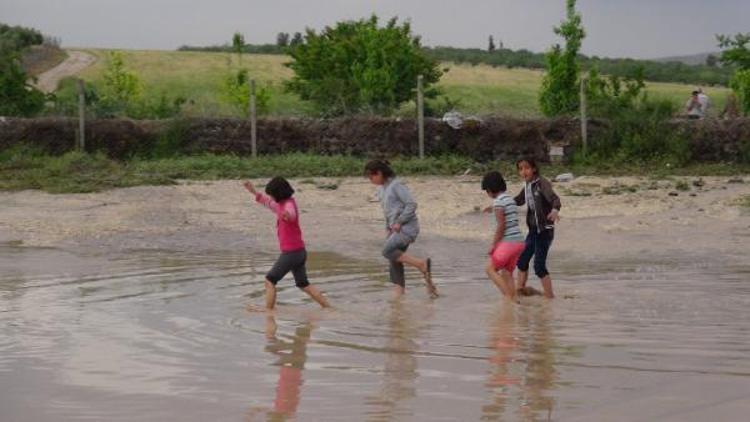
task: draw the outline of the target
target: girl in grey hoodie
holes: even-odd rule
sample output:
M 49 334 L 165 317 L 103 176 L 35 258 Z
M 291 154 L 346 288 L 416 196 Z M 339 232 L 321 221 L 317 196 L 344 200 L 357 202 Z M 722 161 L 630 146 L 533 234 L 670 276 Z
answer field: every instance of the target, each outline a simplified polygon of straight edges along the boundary
M 436 287 L 432 281 L 431 272 L 431 258 L 420 259 L 406 253 L 409 245 L 415 241 L 419 232 L 419 224 L 416 212 L 417 204 L 409 191 L 396 177 L 388 162 L 381 160 L 372 160 L 365 167 L 365 174 L 371 182 L 379 187 L 378 193 L 385 218 L 387 239 L 384 246 L 382 254 L 389 261 L 391 282 L 395 285 L 394 290 L 395 297 L 399 297 L 405 293 L 405 275 L 404 264 L 417 268 L 424 276 L 428 292 L 433 298 L 438 296 Z

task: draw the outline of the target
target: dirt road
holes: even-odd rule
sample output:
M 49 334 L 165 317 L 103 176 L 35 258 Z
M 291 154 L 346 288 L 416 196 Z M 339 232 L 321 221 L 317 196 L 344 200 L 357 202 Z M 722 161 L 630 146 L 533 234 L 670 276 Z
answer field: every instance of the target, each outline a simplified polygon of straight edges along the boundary
M 96 57 L 90 54 L 80 51 L 67 51 L 69 56 L 68 58 L 57 66 L 39 75 L 36 85 L 37 88 L 46 93 L 50 93 L 55 91 L 61 79 L 74 75 L 91 65 L 96 61 Z

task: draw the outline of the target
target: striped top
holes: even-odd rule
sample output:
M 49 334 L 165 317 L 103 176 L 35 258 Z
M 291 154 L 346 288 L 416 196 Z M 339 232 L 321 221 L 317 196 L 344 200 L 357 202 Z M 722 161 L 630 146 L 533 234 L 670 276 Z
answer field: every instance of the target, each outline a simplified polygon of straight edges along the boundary
M 495 198 L 493 206 L 496 211 L 499 210 L 503 211 L 505 216 L 505 229 L 502 241 L 524 241 L 521 231 L 518 218 L 518 208 L 515 201 L 511 196 L 504 192 L 499 195 Z

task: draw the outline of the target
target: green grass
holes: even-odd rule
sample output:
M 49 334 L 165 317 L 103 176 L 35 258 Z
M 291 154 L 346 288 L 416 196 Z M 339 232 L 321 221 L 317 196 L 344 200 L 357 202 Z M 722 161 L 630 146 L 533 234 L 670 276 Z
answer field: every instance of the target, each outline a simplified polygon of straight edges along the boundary
M 116 188 L 143 185 L 162 185 L 175 184 L 179 179 L 208 180 L 253 178 L 264 178 L 280 175 L 291 178 L 302 178 L 301 183 L 315 184 L 319 189 L 333 189 L 337 183 L 320 184 L 311 178 L 318 177 L 362 177 L 365 158 L 346 156 L 324 156 L 305 154 L 295 154 L 266 156 L 256 159 L 227 155 L 213 155 L 179 156 L 157 159 L 136 158 L 128 161 L 117 161 L 109 159 L 102 154 L 89 154 L 72 152 L 59 156 L 45 155 L 27 147 L 17 147 L 0 152 L 0 190 L 40 189 L 52 193 L 78 193 L 93 192 Z M 499 170 L 511 181 L 518 181 L 513 163 L 506 161 L 499 162 L 477 163 L 466 157 L 452 156 L 419 158 L 403 157 L 392 160 L 394 170 L 401 175 L 459 175 L 470 169 L 472 175 L 477 176 L 491 170 Z M 572 166 L 556 164 L 543 166 L 542 172 L 550 178 L 559 173 L 572 172 L 577 175 L 630 175 L 653 174 L 654 166 L 621 165 L 616 167 L 607 165 Z M 674 175 L 708 176 L 735 176 L 739 174 L 750 174 L 750 166 L 718 165 L 697 165 L 671 170 Z M 623 191 L 632 191 L 628 186 Z
M 230 64 L 239 65 L 236 55 L 226 53 L 123 50 L 126 65 L 137 72 L 146 85 L 146 95 L 157 98 L 164 94 L 173 97 L 182 96 L 190 101 L 185 110 L 188 116 L 237 116 L 237 112 L 223 102 L 220 97 L 220 86 Z M 443 68 L 449 69 L 437 85 L 445 94 L 460 103 L 459 111 L 470 114 L 499 115 L 514 117 L 537 117 L 541 115 L 536 98 L 544 74 L 538 70 L 498 68 L 485 65 L 476 65 L 444 63 Z M 271 93 L 270 114 L 274 116 L 304 116 L 313 113 L 314 107 L 293 94 L 284 92 L 282 83 L 292 77 L 292 73 L 284 64 L 291 58 L 279 55 L 244 55 L 241 64 L 260 85 L 269 87 Z M 648 90 L 652 98 L 666 98 L 675 103 L 681 110 L 694 86 L 670 83 L 648 83 Z M 107 50 L 85 50 L 99 58 L 96 64 L 81 73 L 84 78 L 100 85 L 104 68 Z M 713 102 L 712 114 L 716 114 L 723 109 L 729 89 L 716 87 L 706 89 Z M 404 105 L 400 111 L 400 115 L 413 115 L 414 103 Z

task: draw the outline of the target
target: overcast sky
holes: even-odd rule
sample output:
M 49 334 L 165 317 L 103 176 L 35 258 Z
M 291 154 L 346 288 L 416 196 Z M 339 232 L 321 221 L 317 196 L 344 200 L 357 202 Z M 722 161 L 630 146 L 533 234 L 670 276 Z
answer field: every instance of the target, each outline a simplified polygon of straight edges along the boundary
M 220 44 L 229 41 L 233 32 L 241 31 L 249 43 L 273 43 L 276 33 L 302 31 L 305 27 L 320 28 L 342 19 L 360 18 L 375 13 L 384 18 L 395 16 L 411 19 L 415 33 L 421 34 L 425 45 L 442 45 L 485 48 L 490 34 L 503 41 L 506 47 L 543 51 L 556 40 L 551 28 L 564 17 L 564 0 L 318 0 L 222 0 L 202 1 L 180 0 L 0 0 L 0 22 L 36 27 L 46 34 L 60 37 L 66 47 L 100 47 L 146 49 L 174 49 L 183 44 L 198 45 Z M 605 56 L 649 58 L 716 51 L 715 33 L 750 32 L 750 0 L 578 0 L 588 36 L 584 43 L 584 53 Z

